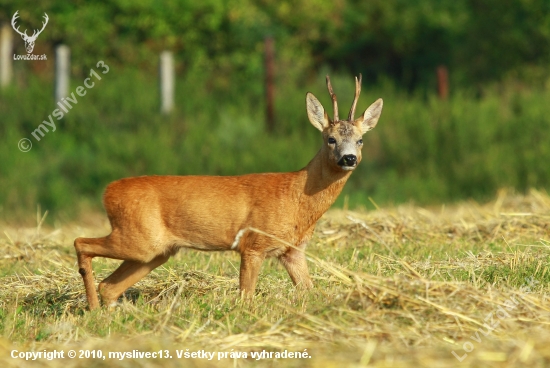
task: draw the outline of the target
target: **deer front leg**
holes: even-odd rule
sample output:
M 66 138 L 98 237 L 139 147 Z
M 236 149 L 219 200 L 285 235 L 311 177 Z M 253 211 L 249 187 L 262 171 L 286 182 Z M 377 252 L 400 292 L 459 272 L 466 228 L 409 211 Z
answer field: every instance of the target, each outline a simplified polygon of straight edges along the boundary
M 313 284 L 311 280 L 309 275 L 308 268 L 304 251 L 300 250 L 301 249 L 292 248 L 283 255 L 279 257 L 279 259 L 286 269 L 295 285 L 300 288 L 309 289 L 313 287 Z
M 242 295 L 249 297 L 253 296 L 255 289 L 261 265 L 265 257 L 265 255 L 256 251 L 245 251 L 241 253 L 240 276 L 240 290 Z

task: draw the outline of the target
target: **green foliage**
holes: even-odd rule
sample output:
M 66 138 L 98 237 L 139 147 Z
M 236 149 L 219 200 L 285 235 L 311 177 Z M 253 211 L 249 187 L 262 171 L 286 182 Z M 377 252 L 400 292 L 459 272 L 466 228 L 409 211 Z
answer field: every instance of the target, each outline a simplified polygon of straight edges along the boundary
M 5 215 L 13 215 L 13 211 L 33 212 L 38 202 L 43 209 L 74 211 L 80 205 L 99 208 L 102 191 L 109 182 L 127 176 L 163 174 L 186 175 L 190 174 L 235 175 L 247 173 L 292 171 L 304 167 L 317 151 L 321 142 L 320 134 L 308 123 L 305 112 L 304 91 L 313 91 L 325 106 L 330 109 L 323 76 L 317 76 L 315 84 L 308 87 L 281 85 L 278 90 L 277 113 L 277 131 L 271 136 L 264 131 L 263 104 L 254 91 L 262 81 L 254 81 L 245 86 L 234 86 L 235 93 L 226 94 L 208 85 L 206 76 L 188 75 L 177 80 L 177 112 L 168 118 L 159 114 L 155 80 L 138 72 L 113 67 L 56 125 L 56 132 L 50 131 L 38 142 L 30 135 L 54 110 L 50 83 L 30 76 L 27 87 L 24 91 L 7 90 L 0 100 L 0 105 L 6 124 L 0 126 L 0 200 Z M 550 174 L 545 163 L 550 160 L 550 119 L 544 106 L 550 98 L 549 90 L 518 92 L 511 88 L 502 92 L 488 92 L 480 99 L 465 93 L 455 93 L 449 101 L 443 102 L 433 96 L 409 95 L 398 91 L 390 84 L 382 84 L 377 87 L 365 86 L 358 105 L 361 112 L 380 95 L 385 99 L 385 105 L 380 124 L 365 136 L 364 159 L 346 186 L 337 203 L 340 207 L 347 196 L 351 207 L 370 206 L 369 196 L 378 204 L 413 200 L 422 204 L 466 198 L 487 199 L 500 187 L 512 187 L 522 190 L 532 187 L 546 187 L 550 182 Z M 353 80 L 348 76 L 333 75 L 333 83 L 339 96 L 342 112 L 351 103 Z M 17 142 L 24 137 L 30 138 L 34 146 L 30 152 L 22 153 L 17 148 Z M 73 83 L 72 92 L 80 83 Z
M 73 71 L 83 74 L 101 57 L 125 65 L 145 67 L 152 71 L 159 52 L 165 48 L 175 51 L 185 70 L 197 70 L 216 77 L 209 81 L 229 88 L 231 81 L 241 82 L 261 77 L 263 41 L 266 36 L 273 36 L 276 40 L 279 69 L 285 75 L 312 77 L 311 68 L 318 69 L 328 64 L 334 69 L 356 74 L 361 71 L 369 80 L 388 76 L 411 90 L 433 86 L 436 66 L 443 64 L 449 67 L 453 81 L 463 86 L 489 81 L 497 81 L 507 76 L 535 83 L 549 77 L 547 66 L 550 60 L 550 3 L 546 0 L 425 0 L 418 2 L 403 0 L 340 0 L 306 0 L 297 2 L 288 0 L 187 0 L 158 2 L 151 0 L 78 1 L 44 0 L 37 5 L 34 0 L 0 0 L 0 23 L 9 21 L 17 9 L 20 14 L 19 24 L 28 29 L 40 28 L 43 12 L 49 13 L 50 21 L 37 46 L 41 52 L 51 51 L 52 46 L 61 42 L 71 46 Z M 17 50 L 23 52 L 23 43 L 18 39 Z
M 125 176 L 152 174 L 209 174 L 230 175 L 254 172 L 297 170 L 305 165 L 319 147 L 320 139 L 305 117 L 303 96 L 309 89 L 328 107 L 323 76 L 330 69 L 341 106 L 349 106 L 353 89 L 351 74 L 363 73 L 365 80 L 359 110 L 382 96 L 386 105 L 379 126 L 365 138 L 365 158 L 338 201 L 341 206 L 347 195 L 350 205 L 370 205 L 369 196 L 377 203 L 414 201 L 426 203 L 470 197 L 481 199 L 491 196 L 498 187 L 509 186 L 522 190 L 532 186 L 545 187 L 550 182 L 548 136 L 550 120 L 545 110 L 549 98 L 550 26 L 550 3 L 545 0 L 420 1 L 286 0 L 131 1 L 127 0 L 58 1 L 0 1 L 0 22 L 9 22 L 14 12 L 19 9 L 21 29 L 39 28 L 45 11 L 51 19 L 36 45 L 35 54 L 47 53 L 48 62 L 15 62 L 15 85 L 0 92 L 0 204 L 5 216 L 15 210 L 32 211 L 38 203 L 49 210 L 76 208 L 75 204 L 99 206 L 101 192 L 108 182 Z M 58 128 L 37 142 L 30 135 L 52 112 L 53 45 L 64 43 L 71 46 L 72 90 L 77 87 L 101 59 L 112 69 L 62 120 L 56 122 Z M 156 77 L 159 51 L 166 49 L 174 50 L 178 67 L 177 112 L 168 118 L 159 115 Z M 276 132 L 268 137 L 263 126 L 263 48 L 266 35 L 275 38 L 277 71 Z M 451 98 L 443 103 L 434 97 L 436 65 L 448 65 L 451 77 Z M 15 146 L 23 136 L 33 140 L 33 150 L 23 154 Z M 15 53 L 24 53 L 22 40 L 16 37 Z

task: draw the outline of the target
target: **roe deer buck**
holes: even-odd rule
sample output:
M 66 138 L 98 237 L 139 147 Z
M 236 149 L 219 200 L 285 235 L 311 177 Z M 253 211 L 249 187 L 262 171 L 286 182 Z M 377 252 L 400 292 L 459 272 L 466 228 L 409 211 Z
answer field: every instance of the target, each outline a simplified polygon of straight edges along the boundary
M 312 125 L 323 133 L 323 145 L 306 167 L 296 172 L 252 174 L 237 176 L 146 176 L 122 179 L 107 185 L 103 201 L 112 229 L 111 235 L 101 238 L 77 238 L 74 243 L 90 309 L 99 307 L 92 271 L 92 258 L 98 256 L 124 260 L 120 267 L 98 285 L 104 305 L 113 304 L 125 290 L 166 261 L 181 247 L 200 250 L 235 250 L 241 253 L 240 276 L 240 291 L 250 296 L 254 292 L 261 264 L 266 257 L 278 257 L 288 272 L 295 286 L 309 288 L 313 286 L 309 276 L 304 250 L 313 233 L 316 222 L 334 202 L 352 172 L 361 161 L 362 135 L 376 126 L 384 104 L 380 98 L 370 106 L 359 119 L 353 119 L 361 87 L 361 76 L 356 81 L 355 97 L 347 120 L 340 120 L 338 116 L 337 100 L 327 75 L 327 86 L 333 103 L 334 117 L 330 119 L 319 101 L 309 92 L 306 96 L 307 115 Z

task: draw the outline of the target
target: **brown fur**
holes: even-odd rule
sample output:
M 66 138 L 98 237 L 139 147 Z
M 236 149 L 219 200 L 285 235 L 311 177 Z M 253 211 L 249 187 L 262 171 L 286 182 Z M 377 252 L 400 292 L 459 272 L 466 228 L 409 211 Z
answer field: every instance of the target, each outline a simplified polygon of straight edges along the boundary
M 99 290 L 104 304 L 113 304 L 125 290 L 164 262 L 180 248 L 190 248 L 209 251 L 233 249 L 241 253 L 240 290 L 248 295 L 254 292 L 261 264 L 266 257 L 277 257 L 285 267 L 294 283 L 300 287 L 312 287 L 303 250 L 311 237 L 317 221 L 336 199 L 353 170 L 343 170 L 338 164 L 338 146 L 327 144 L 328 137 L 334 137 L 339 143 L 345 136 L 355 142 L 362 134 L 364 118 L 351 122 L 330 122 L 319 103 L 314 114 L 325 117 L 311 124 L 322 127 L 325 144 L 305 168 L 296 172 L 255 174 L 239 176 L 147 176 L 122 179 L 107 185 L 103 201 L 112 229 L 111 235 L 101 238 L 77 238 L 74 243 L 78 259 L 79 271 L 83 278 L 90 309 L 97 308 L 100 304 L 95 290 L 91 264 L 92 258 L 98 256 L 124 260 L 116 271 L 100 283 Z M 273 236 L 269 237 L 247 229 L 256 228 Z M 340 124 L 354 125 L 341 133 Z M 280 239 L 296 247 L 287 246 L 273 237 Z M 358 163 L 361 159 L 359 146 L 357 150 Z M 372 106 L 378 104 L 381 111 L 381 99 Z

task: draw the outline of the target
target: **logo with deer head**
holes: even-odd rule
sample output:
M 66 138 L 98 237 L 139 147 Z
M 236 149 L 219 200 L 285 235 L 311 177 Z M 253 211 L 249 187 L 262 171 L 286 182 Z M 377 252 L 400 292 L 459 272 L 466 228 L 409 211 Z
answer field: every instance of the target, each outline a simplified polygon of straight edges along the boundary
M 31 36 L 27 35 L 27 29 L 23 32 L 19 31 L 19 25 L 16 29 L 16 20 L 18 17 L 18 11 L 16 11 L 12 18 L 11 24 L 14 30 L 19 34 L 20 34 L 24 41 L 26 50 L 29 55 L 34 50 L 35 42 L 39 34 L 43 31 L 47 24 L 49 19 L 47 14 L 44 12 L 44 17 L 45 21 L 43 23 L 42 29 L 38 31 L 39 30 L 35 30 Z

